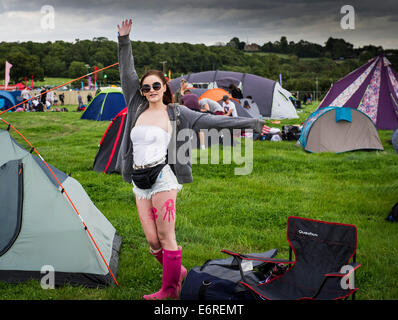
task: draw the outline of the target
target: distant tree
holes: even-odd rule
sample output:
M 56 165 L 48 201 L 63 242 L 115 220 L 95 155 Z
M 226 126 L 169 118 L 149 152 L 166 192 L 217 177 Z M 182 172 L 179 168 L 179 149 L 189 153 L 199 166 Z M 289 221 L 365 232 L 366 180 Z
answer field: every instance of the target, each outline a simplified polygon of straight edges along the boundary
M 289 53 L 289 46 L 286 36 L 282 36 L 280 40 L 280 52 L 283 53 Z
M 330 54 L 333 59 L 337 59 L 341 57 L 346 58 L 350 57 L 352 56 L 354 52 L 353 48 L 353 44 L 347 42 L 343 39 L 337 39 L 330 37 L 325 44 L 325 50 L 330 53 Z
M 85 63 L 83 62 L 78 61 L 74 61 L 70 64 L 68 72 L 69 77 L 74 78 L 75 78 L 79 77 L 88 73 L 88 70 Z
M 272 43 L 272 42 L 269 41 L 269 42 L 263 44 L 263 46 L 261 46 L 261 51 L 266 52 L 275 52 L 275 49 Z
M 44 69 L 44 74 L 49 77 L 58 77 L 67 76 L 66 72 L 66 63 L 59 58 L 60 57 L 49 55 L 48 55 L 43 58 L 42 65 Z
M 231 39 L 227 44 L 227 46 L 232 47 L 238 49 L 239 49 L 240 42 L 239 38 L 235 37 Z

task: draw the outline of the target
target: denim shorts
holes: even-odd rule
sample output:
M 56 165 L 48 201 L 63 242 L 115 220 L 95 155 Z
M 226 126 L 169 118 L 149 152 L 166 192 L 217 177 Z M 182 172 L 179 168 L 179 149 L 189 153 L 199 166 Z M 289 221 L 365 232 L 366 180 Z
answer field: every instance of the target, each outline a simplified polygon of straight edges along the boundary
M 144 189 L 138 188 L 132 180 L 133 188 L 133 192 L 137 197 L 139 199 L 151 199 L 154 194 L 162 191 L 177 190 L 182 190 L 182 185 L 178 183 L 177 179 L 175 175 L 170 166 L 166 164 L 161 171 L 158 176 L 155 182 L 150 189 Z

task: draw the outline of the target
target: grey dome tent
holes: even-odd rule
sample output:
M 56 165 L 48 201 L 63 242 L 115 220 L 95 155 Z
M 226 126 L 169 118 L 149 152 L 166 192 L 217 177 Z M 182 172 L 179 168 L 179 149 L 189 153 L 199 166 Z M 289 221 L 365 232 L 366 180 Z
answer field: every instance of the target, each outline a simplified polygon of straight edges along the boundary
M 357 150 L 384 150 L 379 137 L 376 127 L 370 118 L 364 113 L 356 109 L 345 107 L 334 107 L 333 106 L 320 108 L 309 116 L 303 125 L 299 142 L 302 147 L 307 151 L 316 153 L 321 152 L 333 152 L 338 153 Z
M 252 74 L 217 70 L 215 71 L 207 71 L 196 73 L 190 73 L 184 76 L 173 79 L 169 83 L 170 89 L 175 93 L 180 87 L 180 80 L 183 78 L 195 87 L 212 89 L 213 88 L 221 88 L 227 90 L 230 84 L 236 84 L 242 91 L 244 97 L 251 96 L 254 102 L 257 104 L 259 111 L 263 117 L 271 119 L 289 119 L 298 118 L 296 110 L 292 102 L 290 101 L 291 93 L 281 87 L 278 82 Z
M 0 130 L 0 281 L 15 283 L 32 279 L 40 279 L 44 276 L 41 272 L 43 266 L 51 266 L 54 271 L 55 286 L 66 284 L 81 285 L 89 287 L 101 287 L 116 283 L 116 277 L 121 239 L 112 225 L 95 206 L 79 182 L 26 150 L 5 130 Z

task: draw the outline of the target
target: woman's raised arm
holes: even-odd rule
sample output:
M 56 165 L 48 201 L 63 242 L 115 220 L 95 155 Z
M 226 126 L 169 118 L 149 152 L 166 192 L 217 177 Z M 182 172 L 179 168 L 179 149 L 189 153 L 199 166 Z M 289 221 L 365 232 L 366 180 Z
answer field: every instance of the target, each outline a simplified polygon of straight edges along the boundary
M 131 100 L 137 92 L 137 90 L 139 87 L 139 78 L 136 72 L 134 64 L 134 57 L 133 59 L 131 44 L 129 36 L 131 29 L 132 24 L 132 20 L 126 20 L 122 22 L 122 26 L 117 25 L 119 33 L 118 40 L 118 55 L 121 84 L 123 93 L 128 107 Z

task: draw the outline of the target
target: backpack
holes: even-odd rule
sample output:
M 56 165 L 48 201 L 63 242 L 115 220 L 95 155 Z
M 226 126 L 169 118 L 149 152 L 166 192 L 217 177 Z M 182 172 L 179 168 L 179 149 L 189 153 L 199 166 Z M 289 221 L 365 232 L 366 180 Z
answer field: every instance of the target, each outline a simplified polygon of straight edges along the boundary
M 247 262 L 236 257 L 245 257 L 245 255 L 231 252 L 223 249 L 222 252 L 232 256 L 226 259 L 208 260 L 203 265 L 192 268 L 189 272 L 182 286 L 180 297 L 181 300 L 253 300 L 257 299 L 253 292 L 239 282 L 242 280 L 249 278 L 257 282 L 266 281 L 270 276 L 275 264 L 262 261 L 256 261 L 254 260 Z M 267 258 L 273 258 L 277 253 L 277 249 L 273 249 L 266 252 L 255 254 L 250 254 L 258 257 Z M 247 267 L 246 263 L 250 263 L 250 267 Z
M 387 217 L 386 220 L 392 222 L 397 222 L 398 220 L 398 201 L 393 207 L 391 211 Z
M 292 141 L 296 141 L 300 138 L 301 132 L 300 128 L 297 126 L 291 125 L 293 126 L 282 126 L 282 138 L 283 140 Z

